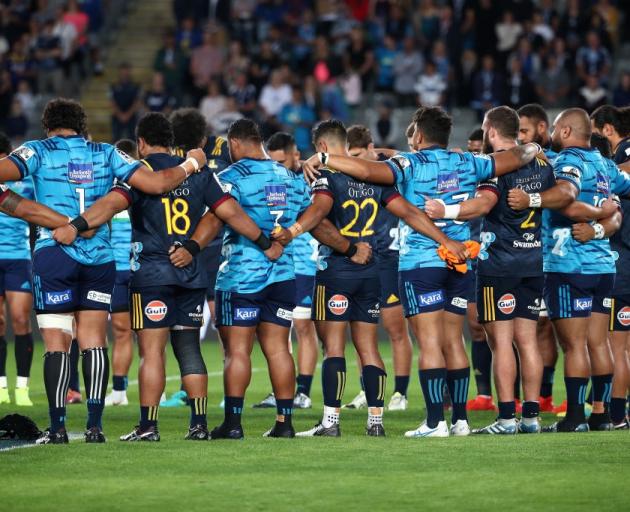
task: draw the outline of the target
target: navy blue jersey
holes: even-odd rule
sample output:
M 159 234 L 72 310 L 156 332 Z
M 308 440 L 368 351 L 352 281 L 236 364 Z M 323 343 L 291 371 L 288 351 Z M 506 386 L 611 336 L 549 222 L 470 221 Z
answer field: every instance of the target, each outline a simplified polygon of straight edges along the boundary
M 385 208 L 380 208 L 378 216 L 375 224 L 376 238 L 376 257 L 383 258 L 393 257 L 398 259 L 399 243 L 399 219 Z M 377 160 L 382 161 L 388 160 L 386 156 L 379 154 Z
M 620 202 L 623 215 L 622 223 L 620 228 L 610 239 L 611 248 L 616 259 L 616 277 L 614 291 L 615 295 L 627 294 L 630 290 L 630 200 L 622 198 Z M 630 161 L 630 138 L 625 138 L 620 142 L 615 151 L 614 156 L 614 163 L 621 164 Z
M 480 183 L 477 190 L 489 190 L 498 196 L 498 202 L 482 221 L 481 242 L 477 271 L 479 275 L 494 276 L 529 277 L 542 276 L 543 259 L 541 234 L 542 210 L 534 208 L 518 211 L 514 210 L 508 205 L 507 198 L 509 190 L 519 187 L 528 193 L 540 193 L 552 187 L 555 183 L 552 167 L 544 160 L 536 158 L 530 163 L 514 172 Z
M 199 221 L 208 208 L 212 210 L 231 197 L 222 190 L 215 174 L 205 167 L 201 172 L 193 174 L 175 189 L 163 195 L 148 195 L 131 187 L 127 196 L 130 203 L 129 215 L 132 227 L 132 243 L 133 259 L 131 263 L 131 285 L 137 287 L 163 285 L 176 285 L 187 288 L 204 288 L 207 283 L 206 271 L 200 258 L 194 258 L 191 264 L 183 268 L 176 268 L 170 263 L 168 250 L 176 242 L 183 242 L 193 233 Z M 183 162 L 183 158 L 163 153 L 149 155 L 142 162 L 155 172 L 176 166 Z
M 400 196 L 394 187 L 383 187 L 358 181 L 351 177 L 328 168 L 322 168 L 320 177 L 312 185 L 312 194 L 325 194 L 333 198 L 334 202 L 328 217 L 332 224 L 336 226 L 342 236 L 352 243 L 363 242 L 369 243 L 373 248 L 377 246 L 376 222 L 378 221 L 379 211 L 385 207 L 388 202 Z M 333 272 L 336 277 L 343 278 L 356 278 L 375 277 L 379 274 L 375 258 L 366 265 L 358 265 L 345 256 L 322 244 L 319 248 L 317 267 L 319 271 Z

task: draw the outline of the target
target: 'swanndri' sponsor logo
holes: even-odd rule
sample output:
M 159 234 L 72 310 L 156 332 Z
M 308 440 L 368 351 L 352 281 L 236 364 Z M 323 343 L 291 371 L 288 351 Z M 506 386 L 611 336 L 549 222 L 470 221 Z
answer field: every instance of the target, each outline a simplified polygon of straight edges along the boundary
M 453 171 L 448 171 L 444 172 L 439 172 L 437 179 L 437 189 L 438 193 L 453 192 L 459 190 L 459 178 L 457 172 Z
M 620 324 L 625 327 L 626 326 L 630 325 L 630 307 L 627 306 L 623 308 L 617 313 L 617 318 Z
M 254 320 L 258 319 L 260 308 L 237 308 L 234 312 L 234 320 L 239 320 L 243 321 Z
M 577 298 L 575 299 L 574 300 L 573 309 L 576 311 L 590 311 L 592 308 L 592 298 Z
M 344 314 L 347 310 L 348 306 L 348 299 L 344 295 L 336 294 L 331 297 L 328 302 L 328 307 L 331 312 L 336 315 L 340 315 Z
M 536 239 L 536 234 L 531 232 L 527 232 L 522 235 L 523 240 L 513 240 L 513 248 L 525 249 L 540 248 L 542 247 L 541 241 Z
M 50 305 L 58 305 L 67 303 L 72 300 L 72 292 L 69 288 L 68 290 L 48 292 L 45 293 L 45 304 Z
M 444 298 L 443 291 L 439 290 L 440 291 L 431 292 L 418 295 L 418 299 L 421 305 L 425 306 L 429 306 L 437 304 L 444 302 Z
M 106 304 L 110 304 L 111 302 L 111 295 L 109 294 L 99 292 L 90 290 L 87 295 L 87 299 L 92 301 Z
M 510 293 L 507 293 L 500 297 L 497 303 L 497 307 L 502 313 L 507 315 L 512 313 L 515 310 L 516 302 L 515 296 Z
M 75 183 L 79 184 L 84 183 L 89 183 L 93 182 L 93 167 L 91 163 L 78 163 L 68 162 L 68 179 L 71 183 Z
M 285 206 L 287 203 L 287 190 L 285 185 L 265 185 L 265 191 L 266 201 L 268 206 Z
M 158 322 L 162 320 L 167 316 L 168 308 L 164 302 L 157 300 L 155 300 L 148 303 L 143 311 L 148 319 L 154 322 Z

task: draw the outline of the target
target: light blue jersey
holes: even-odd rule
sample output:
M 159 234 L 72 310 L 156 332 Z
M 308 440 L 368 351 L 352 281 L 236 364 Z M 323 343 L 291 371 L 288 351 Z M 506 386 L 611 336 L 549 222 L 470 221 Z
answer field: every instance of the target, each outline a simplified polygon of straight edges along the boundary
M 295 270 L 295 274 L 310 276 L 314 276 L 316 273 L 316 265 L 318 254 L 319 243 L 309 233 L 305 233 L 294 240 L 291 244 L 293 247 L 293 258 Z
M 265 159 L 261 160 L 245 158 L 231 165 L 218 175 L 223 187 L 238 201 L 244 210 L 262 230 L 265 235 L 269 237 L 273 229 L 278 226 L 288 228 L 296 221 L 300 213 L 310 205 L 310 192 L 304 179 L 272 160 Z M 249 294 L 259 292 L 271 284 L 294 279 L 294 243 L 289 244 L 285 249 L 283 255 L 272 263 L 254 243 L 238 234 L 231 227 L 226 226 L 216 286 L 216 290 Z
M 17 260 L 31 260 L 30 237 L 30 231 L 29 224 L 21 219 L 0 213 L 0 259 Z M 26 180 L 5 183 L 9 189 L 23 197 L 29 199 L 34 199 L 33 185 L 31 179 L 24 179 Z
M 114 216 L 111 221 L 111 243 L 113 248 L 116 267 L 117 272 L 130 271 L 131 247 L 132 229 L 128 210 L 123 210 Z
M 9 157 L 18 167 L 23 178 L 32 177 L 36 200 L 63 215 L 73 218 L 77 216 L 110 191 L 115 179 L 126 181 L 141 164 L 109 144 L 91 142 L 78 135 L 66 137 L 57 136 L 42 140 L 27 142 L 12 152 Z M 103 224 L 92 238 L 77 237 L 76 241 L 70 246 L 61 246 L 64 252 L 77 262 L 87 265 L 98 265 L 110 262 L 114 258 L 110 240 L 109 226 Z M 49 229 L 39 229 L 35 250 L 56 245 Z
M 457 204 L 474 196 L 477 183 L 494 177 L 494 160 L 490 156 L 451 152 L 436 146 L 412 153 L 401 153 L 386 161 L 393 173 L 400 193 L 406 200 L 420 209 L 424 209 L 425 199 L 429 198 L 442 201 L 447 205 Z M 399 225 L 400 235 L 399 239 L 400 251 L 399 270 L 404 271 L 418 268 L 435 267 L 445 268 L 446 264 L 437 254 L 438 243 L 415 231 L 401 220 Z M 446 220 L 435 223 L 447 236 L 455 240 L 464 241 L 470 239 L 470 231 L 467 222 L 451 220 Z
M 543 213 L 543 255 L 545 272 L 588 274 L 615 273 L 615 260 L 608 239 L 592 240 L 586 243 L 580 243 L 572 237 L 572 221 L 555 210 L 545 209 Z M 618 169 L 615 164 L 602 157 L 597 149 L 570 147 L 560 152 L 554 163 L 554 173 L 557 180 L 566 180 L 575 186 L 579 192 L 577 200 L 597 207 L 612 194 L 627 196 L 630 192 L 630 177 Z

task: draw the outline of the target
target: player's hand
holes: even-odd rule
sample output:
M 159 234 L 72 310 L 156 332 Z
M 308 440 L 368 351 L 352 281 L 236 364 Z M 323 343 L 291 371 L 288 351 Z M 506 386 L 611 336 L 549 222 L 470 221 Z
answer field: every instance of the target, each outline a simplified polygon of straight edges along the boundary
M 186 158 L 192 158 L 196 160 L 199 166 L 199 169 L 203 168 L 207 163 L 207 159 L 205 153 L 202 149 L 196 148 L 198 149 L 193 149 L 187 152 Z
M 271 233 L 271 239 L 279 243 L 283 246 L 288 245 L 292 240 L 292 236 L 291 232 L 287 229 L 280 226 L 277 226 Z
M 428 217 L 432 219 L 443 219 L 445 214 L 445 205 L 440 201 L 432 199 L 427 199 L 425 203 L 424 210 Z
M 593 239 L 595 235 L 595 230 L 590 224 L 586 223 L 576 223 L 572 225 L 572 235 L 574 239 L 581 243 L 585 243 Z
M 460 242 L 453 240 L 449 238 L 445 241 L 443 245 L 448 249 L 450 253 L 457 257 L 460 262 L 464 262 L 469 256 L 468 250 L 464 244 Z
M 52 234 L 54 240 L 63 245 L 71 245 L 75 240 L 77 236 L 78 232 L 74 227 L 69 224 L 55 229 Z
M 177 268 L 182 268 L 187 266 L 193 261 L 193 257 L 187 249 L 180 245 L 172 245 L 169 249 L 169 257 L 171 264 Z
M 319 178 L 320 174 L 318 170 L 322 165 L 317 154 L 315 154 L 303 162 L 302 168 L 304 176 L 308 183 L 311 183 Z
M 509 205 L 513 210 L 520 211 L 529 208 L 529 195 L 523 190 L 519 188 L 514 188 L 509 191 L 507 200 Z
M 612 199 L 612 197 L 608 197 L 600 206 L 602 213 L 601 219 L 607 218 L 611 216 L 617 212 L 619 206 L 617 202 Z
M 276 241 L 273 241 L 271 247 L 264 252 L 265 255 L 269 260 L 274 261 L 278 259 L 282 256 L 284 250 L 282 245 Z
M 79 236 L 83 238 L 89 239 L 93 238 L 97 230 L 96 229 L 93 229 L 79 233 Z
M 355 244 L 357 248 L 357 252 L 350 258 L 352 262 L 362 265 L 366 264 L 371 260 L 372 254 L 372 248 L 368 243 L 364 242 L 359 242 Z

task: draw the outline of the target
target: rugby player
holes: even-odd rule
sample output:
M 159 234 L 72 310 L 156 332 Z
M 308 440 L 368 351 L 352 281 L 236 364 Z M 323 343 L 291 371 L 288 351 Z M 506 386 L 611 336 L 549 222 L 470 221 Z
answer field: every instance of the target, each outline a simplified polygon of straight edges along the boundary
M 591 312 L 600 313 L 603 318 L 608 313 L 604 299 L 609 296 L 614 280 L 614 260 L 604 227 L 601 223 L 594 224 L 595 235 L 592 240 L 582 241 L 573 237 L 573 219 L 558 211 L 576 200 L 587 207 L 608 211 L 606 215 L 590 218 L 605 218 L 615 213 L 617 205 L 608 197 L 612 194 L 627 196 L 630 191 L 630 178 L 614 166 L 608 166 L 600 153 L 590 147 L 591 125 L 587 113 L 581 109 L 573 108 L 564 111 L 556 117 L 552 137 L 552 149 L 560 151 L 554 162 L 555 186 L 542 193 L 527 193 L 520 189 L 512 189 L 509 193 L 508 202 L 513 209 L 546 208 L 543 217 L 543 257 L 545 277 L 544 293 L 546 305 L 565 354 L 565 382 L 567 394 L 567 409 L 565 418 L 543 430 L 554 432 L 585 432 L 590 429 L 585 417 L 584 407 L 587 386 L 591 371 L 587 348 Z M 595 374 L 593 386 L 604 386 L 604 376 Z M 605 352 L 605 348 L 591 346 L 591 354 L 596 350 L 601 355 Z M 599 367 L 594 365 L 594 373 Z
M 116 279 L 110 307 L 111 322 L 114 339 L 112 350 L 112 391 L 105 399 L 105 406 L 128 405 L 128 400 L 126 392 L 128 381 L 128 373 L 133 357 L 133 338 L 129 308 L 129 290 L 132 230 L 128 210 L 122 210 L 111 219 L 111 240 L 114 252 L 116 271 Z M 137 144 L 133 141 L 126 138 L 116 142 L 115 147 L 135 159 L 139 158 Z
M 41 229 L 36 243 L 33 265 L 34 302 L 40 328 L 46 349 L 44 360 L 44 378 L 48 399 L 51 424 L 38 441 L 43 444 L 68 442 L 65 426 L 66 409 L 65 402 L 69 376 L 68 335 L 73 330 L 73 319 L 76 320 L 77 339 L 83 355 L 83 374 L 87 397 L 88 416 L 85 437 L 86 442 L 105 442 L 101 422 L 109 370 L 106 342 L 106 326 L 115 277 L 115 269 L 108 228 L 102 225 L 91 238 L 78 238 L 72 245 L 61 247 L 53 238 L 49 230 Z M 174 188 L 206 162 L 202 151 L 191 152 L 185 163 L 157 174 L 108 144 L 86 141 L 86 114 L 79 103 L 65 99 L 55 99 L 46 104 L 41 123 L 48 138 L 25 143 L 0 162 L 0 183 L 32 177 L 36 196 L 40 202 L 72 220 L 70 226 L 87 231 L 80 214 L 108 192 L 116 178 L 127 180 L 133 186 L 150 193 L 160 194 Z
M 471 432 L 467 420 L 466 409 L 469 375 L 468 359 L 462 341 L 462 327 L 467 305 L 466 295 L 470 286 L 471 274 L 452 271 L 438 255 L 438 247 L 441 242 L 463 263 L 468 253 L 462 243 L 454 243 L 448 238 L 448 234 L 463 242 L 470 237 L 466 223 L 448 221 L 438 234 L 445 239 L 427 237 L 403 218 L 400 240 L 399 288 L 405 291 L 402 298 L 406 316 L 410 319 L 414 333 L 420 344 L 419 375 L 429 417 L 419 427 L 406 433 L 406 437 L 445 437 L 450 434 L 443 413 L 443 386 L 446 381 L 453 403 L 452 434 L 467 435 Z M 452 124 L 451 119 L 441 108 L 419 108 L 414 115 L 415 128 L 413 146 L 419 150 L 414 153 L 402 153 L 385 162 L 376 162 L 358 158 L 321 152 L 311 157 L 304 165 L 308 177 L 317 177 L 317 167 L 325 165 L 359 180 L 390 185 L 397 183 L 401 188 L 401 194 L 417 207 L 424 208 L 425 197 L 441 198 L 457 209 L 457 203 L 468 198 L 473 192 L 477 182 L 512 171 L 530 162 L 539 151 L 539 146 L 534 144 L 516 147 L 504 152 L 488 156 L 480 156 L 446 151 Z

